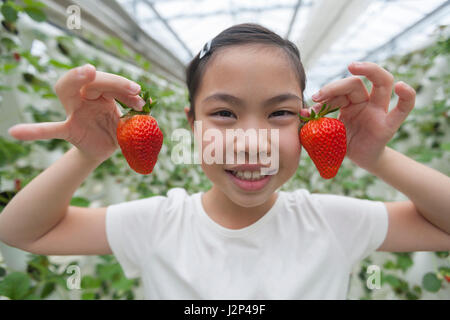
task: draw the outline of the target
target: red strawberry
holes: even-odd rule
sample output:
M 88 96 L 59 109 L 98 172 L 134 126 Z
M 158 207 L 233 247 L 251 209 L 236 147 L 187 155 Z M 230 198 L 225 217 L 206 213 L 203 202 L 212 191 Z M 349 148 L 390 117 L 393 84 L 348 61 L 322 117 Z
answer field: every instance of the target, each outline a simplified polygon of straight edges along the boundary
M 148 98 L 148 93 L 144 93 L 143 97 L 146 103 L 142 111 L 131 110 L 120 118 L 117 129 L 117 139 L 122 152 L 130 167 L 136 172 L 142 174 L 150 174 L 153 170 L 163 143 L 163 136 L 162 132 L 158 126 L 156 119 L 150 116 L 150 109 L 156 102 L 151 103 L 151 99 Z M 124 108 L 126 106 L 119 102 Z
M 345 156 L 347 147 L 346 132 L 344 124 L 339 120 L 331 118 L 323 118 L 327 114 L 336 111 L 338 108 L 331 110 L 324 104 L 317 115 L 312 108 L 310 117 L 307 118 L 299 116 L 302 121 L 306 123 L 301 127 L 299 135 L 300 142 L 306 150 L 319 172 L 322 178 L 327 179 L 333 178 L 337 173 Z

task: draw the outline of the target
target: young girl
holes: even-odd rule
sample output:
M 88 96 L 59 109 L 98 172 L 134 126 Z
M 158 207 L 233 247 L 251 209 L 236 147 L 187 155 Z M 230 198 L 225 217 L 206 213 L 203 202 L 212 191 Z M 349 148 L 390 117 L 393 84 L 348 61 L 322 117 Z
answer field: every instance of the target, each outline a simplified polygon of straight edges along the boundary
M 204 129 L 277 129 L 279 133 L 279 170 L 271 175 L 257 176 L 263 164 L 237 164 L 201 163 L 202 169 L 214 185 L 209 191 L 192 194 L 181 188 L 173 188 L 164 196 L 156 196 L 98 208 L 85 208 L 68 206 L 74 192 L 92 171 L 115 152 L 118 146 L 115 133 L 120 112 L 113 99 L 117 99 L 139 110 L 144 103 L 139 96 L 140 86 L 122 77 L 97 71 L 90 64 L 71 70 L 56 83 L 55 90 L 68 116 L 66 121 L 58 123 L 20 124 L 9 130 L 12 136 L 20 140 L 65 139 L 75 146 L 38 176 L 17 194 L 0 215 L 0 239 L 10 245 L 36 254 L 55 255 L 92 255 L 115 254 L 127 277 L 142 277 L 146 299 L 345 299 L 352 266 L 376 250 L 393 252 L 450 250 L 450 178 L 401 154 L 386 146 L 414 106 L 415 91 L 404 82 L 395 83 L 392 75 L 372 62 L 352 63 L 348 69 L 354 76 L 325 85 L 313 98 L 316 110 L 323 101 L 340 108 L 339 118 L 347 129 L 349 159 L 406 195 L 410 201 L 390 202 L 372 201 L 331 194 L 314 194 L 303 188 L 288 192 L 278 190 L 297 171 L 301 152 L 298 134 L 300 123 L 298 114 L 307 115 L 312 108 L 302 109 L 304 102 L 305 76 L 296 45 L 257 24 L 241 24 L 226 29 L 205 46 L 187 68 L 190 108 L 184 109 L 193 129 L 195 121 L 201 121 Z M 388 113 L 392 87 L 399 98 L 397 106 Z M 358 75 L 366 76 L 373 84 L 370 95 Z M 246 142 L 244 148 L 247 156 L 253 146 Z M 250 176 L 258 181 L 248 182 Z

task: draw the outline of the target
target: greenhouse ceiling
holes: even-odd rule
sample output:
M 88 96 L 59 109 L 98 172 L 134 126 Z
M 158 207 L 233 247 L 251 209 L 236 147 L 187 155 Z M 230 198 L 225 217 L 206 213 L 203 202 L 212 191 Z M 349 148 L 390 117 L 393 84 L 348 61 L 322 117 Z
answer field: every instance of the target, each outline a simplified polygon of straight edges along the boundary
M 356 60 L 379 61 L 391 55 L 408 51 L 423 44 L 439 26 L 450 23 L 450 0 L 251 0 L 108 0 L 90 1 L 82 0 L 74 1 L 64 0 L 64 5 L 71 3 L 78 4 L 91 19 L 96 19 L 106 25 L 109 18 L 110 29 L 116 36 L 124 38 L 127 45 L 133 45 L 143 52 L 148 52 L 148 58 L 167 74 L 180 81 L 184 81 L 183 68 L 201 49 L 206 42 L 228 27 L 238 23 L 251 22 L 259 23 L 294 42 L 299 48 L 308 78 L 306 92 L 307 98 L 323 85 L 333 80 L 347 75 L 347 64 Z M 43 1 L 47 3 L 62 5 L 60 1 Z
M 163 44 L 184 63 L 188 63 L 191 58 L 200 51 L 203 44 L 231 25 L 246 22 L 260 23 L 292 41 L 298 45 L 308 74 L 308 89 L 314 90 L 325 82 L 341 75 L 345 72 L 347 64 L 354 60 L 376 60 L 378 55 L 395 53 L 401 49 L 400 40 L 407 42 L 407 48 L 420 43 L 439 24 L 446 24 L 450 21 L 449 1 L 437 0 L 418 1 L 414 0 L 399 0 L 395 1 L 381 0 L 348 0 L 344 1 L 326 0 L 223 0 L 216 1 L 207 0 L 120 0 L 118 1 L 146 32 Z M 389 41 L 417 24 L 417 30 L 410 35 L 405 32 L 404 39 L 398 39 L 398 45 Z

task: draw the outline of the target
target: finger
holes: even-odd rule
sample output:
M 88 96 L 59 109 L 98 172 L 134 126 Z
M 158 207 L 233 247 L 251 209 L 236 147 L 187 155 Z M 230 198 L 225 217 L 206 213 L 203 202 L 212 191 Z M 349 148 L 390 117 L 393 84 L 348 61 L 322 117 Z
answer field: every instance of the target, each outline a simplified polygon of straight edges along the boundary
M 321 102 L 329 99 L 334 97 L 343 96 L 347 96 L 352 103 L 356 104 L 369 100 L 369 94 L 362 80 L 358 77 L 349 77 L 347 78 L 338 80 L 326 85 L 320 89 L 318 93 L 312 96 L 312 99 L 317 102 Z
M 54 91 L 60 100 L 64 105 L 67 101 L 71 101 L 75 97 L 80 97 L 80 89 L 85 85 L 95 80 L 96 74 L 96 70 L 94 66 L 88 64 L 70 70 L 58 80 L 54 86 Z
M 13 137 L 19 140 L 35 140 L 58 139 L 67 139 L 67 132 L 64 120 L 63 122 L 46 122 L 38 123 L 22 124 L 18 124 L 8 129 L 8 133 Z
M 310 108 L 303 108 L 301 109 L 300 110 L 300 116 L 305 117 L 309 117 L 310 115 Z
M 140 85 L 133 81 L 127 79 L 121 76 L 113 74 L 101 72 L 97 72 L 96 80 L 81 88 L 81 93 L 82 97 L 89 100 L 95 100 L 99 98 L 102 94 L 106 92 L 113 93 L 118 93 L 124 95 L 136 95 L 140 93 L 141 89 Z
M 300 109 L 300 115 L 303 117 L 309 117 L 311 114 L 311 110 L 313 109 L 317 114 L 320 110 L 322 105 L 323 104 L 317 103 L 310 107 Z
M 389 126 L 397 129 L 403 122 L 414 107 L 416 94 L 415 90 L 404 82 L 401 81 L 395 84 L 394 91 L 398 95 L 399 99 L 397 104 L 395 108 L 390 111 L 387 116 L 387 123 Z
M 373 85 L 370 95 L 370 99 L 374 104 L 374 105 L 383 107 L 387 111 L 391 97 L 392 89 L 394 81 L 393 75 L 383 68 L 376 64 L 371 62 L 355 62 L 350 64 L 348 68 L 351 73 L 355 75 L 361 75 L 366 77 L 370 80 Z
M 142 108 L 145 104 L 145 102 L 140 96 L 136 95 L 133 96 L 129 95 L 125 95 L 117 93 L 110 93 L 108 92 L 103 94 L 104 97 L 108 99 L 116 99 L 127 106 L 132 108 L 138 111 L 140 111 L 144 108 Z
M 350 105 L 351 103 L 348 97 L 346 96 L 337 96 L 339 97 L 335 97 L 327 101 L 326 102 L 327 106 L 331 107 L 330 108 L 330 110 L 336 108 L 344 108 Z

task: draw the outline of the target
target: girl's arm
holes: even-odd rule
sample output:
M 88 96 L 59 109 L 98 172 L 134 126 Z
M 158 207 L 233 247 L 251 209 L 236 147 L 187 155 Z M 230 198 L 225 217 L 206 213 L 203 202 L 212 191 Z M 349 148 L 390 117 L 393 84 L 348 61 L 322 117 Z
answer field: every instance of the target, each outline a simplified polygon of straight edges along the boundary
M 0 240 L 11 246 L 35 253 L 46 254 L 76 254 L 87 253 L 89 249 L 92 253 L 105 254 L 110 252 L 105 233 L 105 216 L 106 208 L 85 208 L 69 207 L 73 194 L 86 178 L 101 162 L 90 159 L 74 146 L 58 160 L 29 183 L 16 194 L 0 215 Z
M 348 69 L 354 76 L 333 82 L 324 86 L 313 98 L 318 104 L 312 107 L 315 111 L 320 109 L 321 103 L 325 102 L 334 107 L 340 107 L 338 119 L 344 123 L 347 133 L 347 157 L 358 166 L 376 175 L 408 197 L 410 201 L 385 202 L 389 219 L 387 236 L 379 251 L 405 252 L 410 251 L 443 251 L 450 250 L 450 178 L 407 157 L 386 146 L 415 105 L 415 90 L 403 82 L 394 83 L 394 76 L 386 70 L 371 62 L 357 62 L 349 65 Z M 389 112 L 392 90 L 398 95 L 397 105 Z M 365 76 L 372 84 L 370 94 L 359 76 Z
M 412 201 L 419 212 L 430 222 L 450 235 L 450 178 L 445 175 L 410 158 L 388 147 L 386 147 L 377 165 L 369 171 L 405 195 Z
M 408 197 L 410 201 L 385 202 L 386 207 L 389 214 L 389 228 L 384 242 L 377 251 L 403 252 L 418 251 L 450 251 L 450 178 L 441 173 L 422 164 L 390 148 L 386 147 L 376 166 L 369 171 Z
M 39 175 L 17 194 L 13 198 L 0 215 L 0 240 L 8 244 L 34 253 L 45 254 L 104 254 L 110 252 L 105 233 L 105 222 L 106 208 L 81 208 L 68 205 L 75 191 L 90 173 L 101 163 L 112 155 L 118 147 L 116 129 L 121 113 L 115 102 L 115 98 L 140 111 L 145 103 L 138 94 L 141 89 L 137 83 L 116 75 L 98 71 L 91 64 L 69 70 L 53 87 L 67 114 L 67 120 L 59 122 L 19 124 L 9 129 L 10 135 L 19 140 L 64 139 L 74 145 L 64 156 Z

